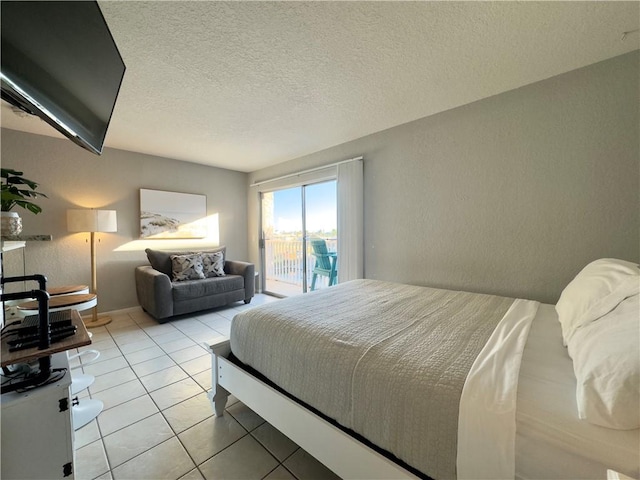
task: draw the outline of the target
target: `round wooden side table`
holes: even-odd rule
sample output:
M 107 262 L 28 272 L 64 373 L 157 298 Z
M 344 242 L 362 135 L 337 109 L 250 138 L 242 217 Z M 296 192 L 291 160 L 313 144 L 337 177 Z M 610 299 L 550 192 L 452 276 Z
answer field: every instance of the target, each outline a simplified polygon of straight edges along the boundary
M 52 312 L 70 308 L 80 311 L 89 309 L 97 305 L 97 294 L 88 293 L 86 294 L 82 294 L 62 295 L 52 296 L 49 301 L 49 311 Z M 34 300 L 20 304 L 17 308 L 24 315 L 38 314 L 38 302 Z
M 77 294 L 89 294 L 89 287 L 86 285 L 64 285 L 66 286 L 52 287 L 47 287 L 47 291 L 51 297 L 56 296 L 68 295 Z

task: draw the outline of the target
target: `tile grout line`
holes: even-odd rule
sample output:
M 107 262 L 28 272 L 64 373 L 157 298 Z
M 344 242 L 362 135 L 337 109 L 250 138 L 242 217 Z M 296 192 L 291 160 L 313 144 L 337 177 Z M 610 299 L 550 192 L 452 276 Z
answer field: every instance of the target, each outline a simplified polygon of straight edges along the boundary
M 208 353 L 179 362 L 170 355 L 193 347 L 193 345 L 173 352 L 168 352 L 153 338 L 164 334 L 152 336 L 145 329 L 145 325 L 150 325 L 146 322 L 139 323 L 130 313 L 127 313 L 128 320 L 133 322 L 131 331 L 136 332 L 143 331 L 147 337 L 141 341 L 151 340 L 154 345 L 137 350 L 128 353 L 124 353 L 123 348 L 128 343 L 120 344 L 116 338 L 127 334 L 113 336 L 117 332 L 113 332 L 106 327 L 104 331 L 108 336 L 98 341 L 102 341 L 108 339 L 112 341 L 125 361 L 128 366 L 121 369 L 128 368 L 133 372 L 135 378 L 129 381 L 118 384 L 95 393 L 88 392 L 90 397 L 99 396 L 99 393 L 134 381 L 135 380 L 141 384 L 145 393 L 109 408 L 108 410 L 147 395 L 157 410 L 157 411 L 117 430 L 114 431 L 105 436 L 99 422 L 96 420 L 96 425 L 99 438 L 102 448 L 107 464 L 108 470 L 98 476 L 100 477 L 108 473 L 113 477 L 113 470 L 131 461 L 152 449 L 157 447 L 174 438 L 176 438 L 182 447 L 200 475 L 204 477 L 200 467 L 204 463 L 210 460 L 230 447 L 248 435 L 255 441 L 276 461 L 277 465 L 271 471 L 266 474 L 264 478 L 281 466 L 294 478 L 296 478 L 294 474 L 284 465 L 284 462 L 297 452 L 301 448 L 299 446 L 289 455 L 281 461 L 253 434 L 259 426 L 250 431 L 250 430 L 240 423 L 232 413 L 226 410 L 226 413 L 234 419 L 245 432 L 244 435 L 210 457 L 204 460 L 198 465 L 180 438 L 174 427 L 169 423 L 163 411 L 175 406 L 208 392 L 208 389 L 193 377 L 207 371 L 207 369 L 190 374 L 182 365 L 183 364 L 204 357 Z M 109 436 L 149 418 L 158 413 L 163 417 L 173 435 L 169 438 L 137 454 L 133 457 L 122 463 L 113 467 L 104 442 L 105 437 Z M 195 383 L 201 392 L 168 406 L 163 410 L 152 396 L 151 393 L 188 379 Z M 172 367 L 177 366 L 187 377 L 170 383 L 151 391 L 142 381 L 142 378 L 162 371 Z M 153 360 L 167 355 L 173 362 L 173 366 L 140 376 L 133 367 L 138 364 Z M 157 357 L 151 358 L 142 362 L 132 363 L 126 356 L 155 347 L 159 348 L 163 353 Z M 203 332 L 197 331 L 189 334 L 172 325 L 173 329 L 179 332 L 199 347 L 202 342 L 191 336 L 198 336 Z M 209 331 L 217 336 L 227 337 L 228 336 L 203 322 L 197 317 L 192 318 L 199 323 Z M 179 433 L 181 434 L 207 420 L 212 417 L 208 417 L 199 421 Z M 226 321 L 230 322 L 231 320 L 221 314 L 220 317 Z M 100 375 L 103 375 L 120 370 L 120 368 L 111 372 L 105 372 Z M 84 364 L 80 361 L 79 366 L 84 370 Z M 194 470 L 190 469 L 185 475 Z M 151 323 L 151 327 L 156 326 Z M 106 359 L 105 363 L 111 359 Z
M 130 368 L 133 372 L 136 378 L 135 378 L 143 387 L 147 393 L 139 396 L 117 405 L 114 405 L 111 409 L 117 406 L 122 405 L 128 402 L 142 397 L 148 395 L 151 400 L 158 409 L 158 411 L 148 416 L 138 420 L 132 423 L 112 432 L 107 435 L 104 435 L 100 423 L 96 417 L 96 422 L 99 434 L 100 434 L 100 440 L 102 444 L 103 449 L 109 470 L 99 475 L 100 477 L 106 473 L 110 473 L 113 478 L 113 470 L 126 462 L 124 462 L 120 465 L 112 466 L 112 461 L 109 457 L 104 440 L 105 437 L 137 423 L 150 417 L 158 413 L 162 413 L 151 396 L 144 385 L 140 380 L 140 378 L 137 373 L 133 370 L 132 365 L 127 358 L 121 348 L 121 346 L 116 340 L 111 331 L 105 326 L 105 329 L 109 336 L 116 346 L 120 352 L 122 356 L 126 362 L 128 366 L 122 368 Z M 126 315 L 137 325 L 138 329 L 143 331 L 147 337 L 153 341 L 151 337 L 147 333 L 129 314 Z M 154 447 L 152 447 L 144 451 L 126 461 L 129 461 Z M 113 388 L 130 382 L 125 382 L 110 388 Z M 90 392 L 91 399 L 94 394 Z M 109 389 L 105 389 L 101 391 L 105 391 Z M 166 417 L 165 419 L 163 415 L 163 418 L 166 422 Z M 100 391 L 95 393 L 97 394 L 101 392 Z M 170 429 L 172 427 L 169 425 Z M 163 441 L 159 443 L 164 443 Z
M 129 367 L 133 372 L 136 377 L 136 379 L 142 386 L 146 393 L 132 399 L 126 400 L 128 401 L 121 404 L 115 405 L 114 407 L 128 402 L 146 395 L 148 396 L 158 410 L 158 411 L 150 415 L 140 419 L 115 431 L 110 433 L 106 436 L 114 434 L 119 431 L 123 429 L 136 424 L 156 414 L 160 414 L 169 427 L 169 428 L 173 434 L 172 437 L 165 440 L 141 452 L 122 463 L 118 465 L 112 467 L 106 447 L 104 441 L 105 435 L 103 435 L 102 428 L 100 427 L 100 423 L 96 420 L 98 431 L 100 435 L 100 440 L 102 444 L 103 449 L 109 470 L 106 472 L 102 473 L 98 476 L 104 475 L 106 473 L 110 473 L 113 477 L 113 470 L 118 467 L 136 458 L 154 448 L 174 438 L 179 442 L 195 466 L 196 469 L 202 474 L 199 468 L 199 466 L 192 457 L 186 447 L 182 442 L 179 437 L 179 433 L 175 431 L 174 427 L 169 423 L 166 417 L 163 413 L 163 411 L 159 406 L 151 395 L 151 391 L 147 389 L 147 388 L 141 380 L 142 377 L 138 375 L 138 374 L 133 368 L 133 364 L 131 364 L 125 353 L 122 350 L 116 340 L 113 336 L 112 332 L 107 329 L 106 330 L 118 349 L 129 366 Z M 194 381 L 198 387 L 202 389 L 202 392 L 199 393 L 181 401 L 169 406 L 166 408 L 170 408 L 174 406 L 189 400 L 199 395 L 206 394 L 207 392 L 205 388 L 201 385 L 192 377 L 190 373 L 185 370 L 180 364 L 176 362 L 176 366 L 177 366 L 186 374 L 188 378 Z M 162 350 L 163 350 L 163 354 L 168 356 L 171 358 L 169 354 L 163 349 L 145 330 L 145 334 L 153 341 L 153 343 L 157 346 Z M 128 315 L 136 324 L 140 330 L 144 331 L 144 329 L 132 318 Z M 206 420 L 205 419 L 199 422 L 188 428 L 192 428 L 196 425 Z M 171 385 L 185 379 L 182 379 L 167 385 Z M 154 372 L 147 375 L 150 375 L 154 373 L 158 373 L 159 372 Z M 120 384 L 113 387 L 115 387 L 123 384 Z M 190 346 L 185 348 L 191 348 Z M 134 351 L 129 353 L 135 353 Z M 251 433 L 247 431 L 247 434 Z M 152 346 L 148 348 L 153 348 Z M 171 359 L 175 362 L 173 358 Z M 143 361 L 139 363 L 144 363 Z M 200 371 L 196 373 L 201 373 Z M 123 383 L 128 383 L 127 381 Z M 232 414 L 229 412 L 230 416 Z M 155 391 L 160 389 L 156 389 Z M 190 340 L 194 341 L 193 339 Z M 243 428 L 241 424 L 242 429 Z M 185 332 L 180 332 L 183 333 Z M 218 333 L 220 332 L 215 332 Z M 198 358 L 200 357 L 195 357 Z M 149 359 L 152 360 L 154 359 Z M 192 360 L 194 359 L 189 359 Z M 104 360 L 107 361 L 109 360 Z M 163 388 L 165 387 L 160 387 Z M 104 389 L 107 390 L 109 389 Z M 101 392 L 96 392 L 99 393 Z
M 105 472 L 99 475 L 100 476 L 109 473 L 113 478 L 113 470 L 118 467 L 139 456 L 153 448 L 165 442 L 164 441 L 147 449 L 124 462 L 118 465 L 112 466 L 112 461 L 109 457 L 104 440 L 105 437 L 116 433 L 128 427 L 136 424 L 158 413 L 160 413 L 166 422 L 166 418 L 161 413 L 161 411 L 142 382 L 141 383 L 140 378 L 137 373 L 133 370 L 132 365 L 125 355 L 126 355 L 122 350 L 110 330 L 107 327 L 106 330 L 120 352 L 122 356 L 125 360 L 128 366 L 133 372 L 136 377 L 136 379 L 143 387 L 146 393 L 144 394 L 117 405 L 115 405 L 111 408 L 121 405 L 144 396 L 148 396 L 158 410 L 152 414 L 123 427 L 112 432 L 107 435 L 103 435 L 102 429 L 100 426 L 100 422 L 96 421 L 97 426 L 100 434 L 100 440 L 102 444 L 105 457 L 107 461 L 107 465 L 109 468 L 108 472 Z M 137 324 L 137 322 L 127 314 L 131 318 L 138 328 L 140 330 L 141 330 L 153 341 L 151 337 Z M 110 388 L 113 388 L 130 382 L 125 382 L 122 384 L 116 385 Z M 170 429 L 174 434 L 176 436 L 173 430 L 169 424 Z M 106 389 L 102 391 L 109 390 Z

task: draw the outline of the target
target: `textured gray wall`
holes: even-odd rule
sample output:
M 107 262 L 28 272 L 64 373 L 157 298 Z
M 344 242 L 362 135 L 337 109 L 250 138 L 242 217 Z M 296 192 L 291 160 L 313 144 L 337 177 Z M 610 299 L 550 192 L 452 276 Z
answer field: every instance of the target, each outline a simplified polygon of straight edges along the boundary
M 509 295 L 555 302 L 565 284 L 591 259 L 610 256 L 638 262 L 640 255 L 640 187 L 639 54 L 635 52 L 388 130 L 247 176 L 241 173 L 107 148 L 102 157 L 95 157 L 67 141 L 2 129 L 2 166 L 24 170 L 27 177 L 39 181 L 50 198 L 41 202 L 45 212 L 36 216 L 23 213 L 25 233 L 51 233 L 53 242 L 30 243 L 23 253 L 27 273 L 44 272 L 52 284 L 89 283 L 89 248 L 83 235 L 66 233 L 66 209 L 85 201 L 90 206 L 118 210 L 119 232 L 102 235 L 98 253 L 99 308 L 102 312 L 136 305 L 132 267 L 147 261 L 138 243 L 139 188 L 207 194 L 208 214 L 219 213 L 220 244 L 226 244 L 230 258 L 258 260 L 257 239 L 258 200 L 247 188 L 248 183 L 360 155 L 365 156 L 365 277 Z M 6 275 L 22 274 L 22 251 L 6 253 Z
M 369 136 L 305 157 L 248 175 L 250 183 L 364 154 L 365 212 L 365 276 L 369 278 L 529 298 L 555 304 L 562 289 L 587 262 L 600 257 L 616 257 L 638 262 L 640 255 L 640 190 L 639 55 L 637 51 Z M 257 196 L 249 191 L 250 258 L 257 263 Z M 357 112 L 353 112 L 353 121 L 358 122 Z
M 40 183 L 40 190 L 50 197 L 38 202 L 44 211 L 37 216 L 18 208 L 23 220 L 25 234 L 52 234 L 52 242 L 29 242 L 25 250 L 5 252 L 5 276 L 22 275 L 24 261 L 27 273 L 43 273 L 49 278 L 49 285 L 90 284 L 90 251 L 87 234 L 68 233 L 66 229 L 66 210 L 70 208 L 92 207 L 117 210 L 118 232 L 99 234 L 98 257 L 98 272 L 99 312 L 137 306 L 133 267 L 147 262 L 143 249 L 149 244 L 157 248 L 196 248 L 214 244 L 213 239 L 172 241 L 156 240 L 139 241 L 139 188 L 207 195 L 207 215 L 218 214 L 219 243 L 227 246 L 228 258 L 247 259 L 247 174 L 159 157 L 106 148 L 101 158 L 90 154 L 68 140 L 59 139 L 2 129 L 1 146 L 2 166 L 24 171 L 26 177 Z

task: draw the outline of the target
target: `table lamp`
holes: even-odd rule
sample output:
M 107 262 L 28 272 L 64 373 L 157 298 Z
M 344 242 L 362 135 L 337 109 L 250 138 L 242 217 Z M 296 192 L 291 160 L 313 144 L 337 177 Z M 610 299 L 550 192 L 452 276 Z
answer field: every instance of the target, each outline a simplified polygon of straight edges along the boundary
M 67 228 L 69 232 L 90 232 L 91 250 L 91 293 L 97 294 L 96 242 L 95 232 L 117 232 L 117 218 L 115 210 L 77 209 L 69 209 L 67 212 Z M 91 328 L 105 325 L 111 322 L 111 318 L 105 317 L 98 319 L 97 314 L 97 305 L 92 308 L 92 319 L 86 323 L 87 327 Z

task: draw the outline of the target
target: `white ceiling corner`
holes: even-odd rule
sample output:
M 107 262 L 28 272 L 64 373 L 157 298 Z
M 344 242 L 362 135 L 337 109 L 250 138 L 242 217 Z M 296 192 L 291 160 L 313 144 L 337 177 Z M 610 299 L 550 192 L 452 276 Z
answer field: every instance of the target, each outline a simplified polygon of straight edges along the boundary
M 622 32 L 639 28 L 640 2 L 536 2 L 311 2 L 99 1 L 127 68 L 106 141 L 106 146 L 248 172 L 285 161 L 638 49 L 640 44 L 638 31 L 622 39 Z M 2 127 L 55 136 L 55 130 L 39 120 L 15 115 L 3 101 Z

